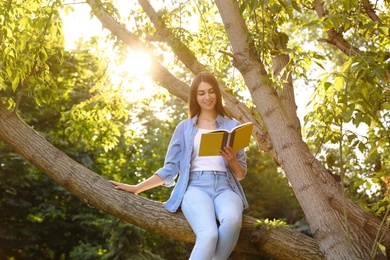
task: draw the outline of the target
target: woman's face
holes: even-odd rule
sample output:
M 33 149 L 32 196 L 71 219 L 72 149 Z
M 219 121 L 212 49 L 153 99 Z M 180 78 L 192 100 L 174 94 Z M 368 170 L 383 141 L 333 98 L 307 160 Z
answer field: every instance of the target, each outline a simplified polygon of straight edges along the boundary
M 215 106 L 217 101 L 215 92 L 213 88 L 210 84 L 205 82 L 201 82 L 198 87 L 197 92 L 197 101 L 202 111 L 203 110 L 215 110 Z

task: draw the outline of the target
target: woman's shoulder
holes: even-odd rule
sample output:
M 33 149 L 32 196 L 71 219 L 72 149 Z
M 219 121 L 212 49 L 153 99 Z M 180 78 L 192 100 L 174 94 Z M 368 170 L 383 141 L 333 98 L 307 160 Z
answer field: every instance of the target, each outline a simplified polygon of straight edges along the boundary
M 227 124 L 225 125 L 234 126 L 232 127 L 239 125 L 240 123 L 239 121 L 233 118 L 231 118 L 224 116 L 226 117 L 223 117 L 221 118 L 222 124 Z
M 221 120 L 217 122 L 217 128 L 222 129 L 230 130 L 235 127 L 241 124 L 240 123 L 240 122 L 235 119 L 233 119 L 228 117 L 224 117 L 220 119 Z
M 177 128 L 187 127 L 191 126 L 196 123 L 196 122 L 194 118 L 189 118 L 185 119 L 179 122 L 177 126 Z

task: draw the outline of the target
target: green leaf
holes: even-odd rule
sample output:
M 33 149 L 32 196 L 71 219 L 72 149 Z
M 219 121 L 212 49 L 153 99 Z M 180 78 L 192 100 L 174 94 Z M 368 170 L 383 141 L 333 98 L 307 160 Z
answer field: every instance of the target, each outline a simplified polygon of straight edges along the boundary
M 386 207 L 382 206 L 381 207 L 380 206 L 376 212 L 377 215 L 379 216 L 384 212 L 386 211 Z
M 314 60 L 314 63 L 318 65 L 321 69 L 325 70 L 325 69 L 324 65 L 320 62 L 316 60 Z
M 331 168 L 335 166 L 336 159 L 335 156 L 331 153 L 329 153 L 326 157 L 326 162 L 330 169 Z
M 7 66 L 6 69 L 7 76 L 10 78 L 12 78 L 12 69 L 11 68 Z
M 347 62 L 344 63 L 341 69 L 342 69 L 342 73 L 343 71 L 344 73 L 348 71 L 350 70 L 348 69 L 350 69 L 353 62 L 353 58 L 350 57 L 347 61 Z
M 339 20 L 339 19 L 338 15 L 328 15 L 327 18 L 331 21 L 332 25 L 330 28 L 333 27 L 338 28 L 340 23 Z M 329 24 L 328 26 L 330 26 Z
M 382 104 L 382 108 L 388 110 L 390 110 L 390 102 L 385 102 Z
M 16 76 L 15 76 L 12 82 L 12 91 L 13 89 L 14 93 L 19 85 L 19 83 L 20 79 L 18 75 Z
M 336 91 L 340 92 L 344 89 L 345 85 L 345 78 L 342 76 L 337 76 L 334 81 L 334 86 L 336 90 Z
M 363 153 L 365 149 L 365 144 L 363 142 L 359 142 L 359 143 L 358 147 L 359 151 Z
M 344 122 L 349 122 L 352 118 L 353 110 L 347 109 L 343 110 L 342 110 L 341 114 L 343 119 L 346 121 Z
M 381 181 L 379 178 L 375 177 L 371 179 L 373 183 L 380 183 Z

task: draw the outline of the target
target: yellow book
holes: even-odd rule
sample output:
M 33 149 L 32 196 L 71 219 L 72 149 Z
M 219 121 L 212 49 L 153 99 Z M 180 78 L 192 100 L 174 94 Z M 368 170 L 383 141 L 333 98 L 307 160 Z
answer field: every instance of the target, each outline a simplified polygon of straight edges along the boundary
M 231 130 L 220 129 L 205 133 L 202 134 L 200 144 L 199 152 L 199 156 L 215 156 L 220 155 L 219 151 L 226 146 L 230 146 L 236 151 L 244 148 L 248 146 L 251 138 L 253 126 L 253 122 L 248 122 L 235 127 Z

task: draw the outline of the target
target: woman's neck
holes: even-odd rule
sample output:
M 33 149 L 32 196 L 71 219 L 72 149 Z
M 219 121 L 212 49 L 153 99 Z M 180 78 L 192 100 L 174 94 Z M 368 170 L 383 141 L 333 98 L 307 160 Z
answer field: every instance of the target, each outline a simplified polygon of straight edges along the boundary
M 217 112 L 207 112 L 201 111 L 203 112 L 199 115 L 197 123 L 198 127 L 204 129 L 215 129 L 215 120 L 217 116 Z

